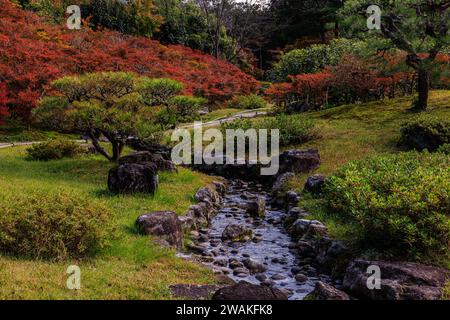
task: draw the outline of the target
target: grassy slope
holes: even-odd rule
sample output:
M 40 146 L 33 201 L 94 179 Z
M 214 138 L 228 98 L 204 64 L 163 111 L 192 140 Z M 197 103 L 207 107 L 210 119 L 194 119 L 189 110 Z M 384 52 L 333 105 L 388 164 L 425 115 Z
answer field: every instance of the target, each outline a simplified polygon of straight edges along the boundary
M 411 104 L 411 97 L 363 104 L 347 105 L 307 114 L 316 121 L 316 129 L 321 138 L 296 147 L 303 149 L 308 148 L 318 149 L 323 163 L 316 172 L 328 175 L 349 161 L 360 159 L 372 154 L 395 152 L 399 151 L 396 146 L 400 136 L 400 128 L 401 124 L 417 114 L 408 111 Z M 450 118 L 450 91 L 435 91 L 431 93 L 428 113 L 444 118 Z M 308 175 L 303 175 L 298 183 L 301 188 Z
M 318 149 L 323 163 L 315 172 L 329 175 L 349 161 L 360 159 L 373 154 L 399 152 L 397 145 L 400 135 L 400 127 L 403 122 L 416 115 L 408 110 L 411 104 L 411 98 L 402 98 L 400 99 L 388 100 L 381 102 L 375 102 L 358 105 L 350 105 L 309 113 L 310 117 L 316 121 L 316 127 L 321 138 L 296 147 L 301 149 L 308 148 Z M 347 230 L 346 226 L 339 222 L 339 217 L 323 211 L 322 200 L 304 198 L 299 204 L 304 207 L 311 213 L 311 217 L 323 221 L 327 226 L 333 238 L 343 238 Z M 431 95 L 428 113 L 433 114 L 443 119 L 450 117 L 450 91 L 433 91 Z M 299 176 L 293 183 L 292 187 L 301 191 L 309 174 Z
M 187 262 L 175 257 L 173 252 L 161 248 L 146 237 L 136 235 L 133 228 L 135 219 L 141 214 L 154 210 L 172 210 L 180 214 L 184 213 L 190 204 L 194 202 L 193 195 L 197 189 L 207 183 L 212 178 L 180 168 L 179 173 L 164 174 L 160 175 L 160 187 L 154 198 L 146 195 L 126 196 L 114 196 L 107 191 L 106 184 L 107 171 L 112 165 L 99 156 L 95 156 L 46 162 L 33 162 L 24 160 L 25 154 L 25 147 L 16 147 L 0 150 L 0 188 L 5 192 L 20 192 L 25 193 L 35 189 L 54 191 L 65 189 L 78 191 L 91 198 L 104 201 L 112 208 L 120 237 L 107 249 L 94 259 L 82 262 L 70 261 L 62 263 L 53 263 L 42 261 L 33 261 L 0 256 L 0 299 L 171 299 L 168 288 L 169 284 L 184 283 L 213 283 L 214 278 L 211 272 L 197 265 Z M 80 265 L 82 273 L 82 291 L 69 291 L 65 285 L 67 279 L 66 270 L 70 264 Z

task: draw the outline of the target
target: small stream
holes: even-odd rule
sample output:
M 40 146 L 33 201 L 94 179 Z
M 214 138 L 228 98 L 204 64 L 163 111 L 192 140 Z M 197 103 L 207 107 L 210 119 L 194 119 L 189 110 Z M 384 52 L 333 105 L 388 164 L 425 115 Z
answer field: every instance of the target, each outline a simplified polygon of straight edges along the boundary
M 328 278 L 323 275 L 318 275 L 315 269 L 299 260 L 295 250 L 295 245 L 284 229 L 282 222 L 287 212 L 272 209 L 270 205 L 270 196 L 261 185 L 234 180 L 229 183 L 228 192 L 224 198 L 224 202 L 218 213 L 212 220 L 209 229 L 201 230 L 200 237 L 196 244 L 204 248 L 202 262 L 218 272 L 225 274 L 236 282 L 243 280 L 255 284 L 261 284 L 282 289 L 288 294 L 290 300 L 297 300 L 302 299 L 314 289 L 315 282 L 319 280 L 329 282 Z M 244 243 L 230 242 L 222 242 L 221 238 L 223 230 L 230 224 L 237 224 L 245 226 L 253 231 L 253 239 Z M 265 218 L 254 218 L 246 213 L 245 205 L 253 195 L 265 198 L 267 210 Z M 242 265 L 243 261 L 249 258 L 263 264 L 267 270 L 262 273 L 255 274 Z M 298 272 L 303 279 L 295 278 Z

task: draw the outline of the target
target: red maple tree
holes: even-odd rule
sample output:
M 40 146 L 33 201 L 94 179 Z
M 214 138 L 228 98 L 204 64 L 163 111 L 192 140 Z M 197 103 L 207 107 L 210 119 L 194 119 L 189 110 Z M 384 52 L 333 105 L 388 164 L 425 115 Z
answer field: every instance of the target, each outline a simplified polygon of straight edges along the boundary
M 100 71 L 130 71 L 150 77 L 167 77 L 183 82 L 185 89 L 184 94 L 193 94 L 205 97 L 212 103 L 228 100 L 235 95 L 248 94 L 256 91 L 258 83 L 254 78 L 244 73 L 234 65 L 186 47 L 175 45 L 165 46 L 157 41 L 123 34 L 111 31 L 93 31 L 85 27 L 81 30 L 70 31 L 63 26 L 45 24 L 35 13 L 22 10 L 15 4 L 7 0 L 0 0 L 0 72 L 10 91 L 9 109 L 12 116 L 27 119 L 40 97 L 45 94 L 51 81 L 61 76 Z

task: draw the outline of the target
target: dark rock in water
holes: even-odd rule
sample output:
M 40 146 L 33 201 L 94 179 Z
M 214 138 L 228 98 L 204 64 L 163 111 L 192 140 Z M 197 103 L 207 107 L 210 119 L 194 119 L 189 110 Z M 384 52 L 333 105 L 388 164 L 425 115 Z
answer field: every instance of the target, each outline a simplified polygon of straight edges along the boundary
M 264 217 L 266 213 L 266 206 L 264 198 L 260 197 L 255 198 L 257 199 L 252 200 L 246 204 L 246 212 L 250 215 L 254 217 Z
M 280 173 L 290 172 L 297 173 L 307 173 L 317 169 L 321 162 L 319 154 L 317 150 L 302 150 L 291 150 L 283 152 L 280 156 Z
M 233 269 L 238 268 L 240 268 L 244 266 L 243 263 L 236 259 L 230 259 L 229 262 L 229 267 Z
M 327 234 L 327 230 L 325 226 L 320 222 L 316 220 L 297 219 L 299 220 L 295 221 L 289 230 L 288 230 L 292 237 L 296 238 L 300 238 L 308 234 L 308 235 L 313 236 L 323 236 Z
M 343 287 L 358 297 L 376 300 L 436 300 L 441 298 L 442 294 L 442 289 L 450 275 L 449 271 L 442 268 L 409 262 L 365 261 L 367 260 L 354 260 L 347 268 L 343 283 Z M 373 274 L 367 273 L 369 266 L 376 266 L 380 268 L 381 274 L 381 282 L 379 290 L 370 290 L 367 285 L 367 279 Z
M 235 224 L 229 224 L 224 230 L 222 234 L 222 241 L 244 242 L 249 241 L 252 237 L 252 230 L 245 227 L 241 225 Z
M 295 275 L 295 279 L 297 282 L 302 283 L 306 282 L 308 279 L 308 277 L 306 275 L 299 273 Z
M 159 211 L 141 215 L 136 221 L 136 226 L 139 232 L 139 233 L 154 236 L 161 238 L 165 240 L 172 246 L 177 248 L 181 248 L 183 244 L 183 235 L 182 226 L 180 221 L 175 213 L 170 211 Z
M 235 285 L 219 289 L 212 297 L 213 300 L 287 300 L 288 296 L 284 293 L 281 290 L 264 286 L 252 284 L 242 281 Z
M 321 194 L 323 191 L 323 185 L 324 187 L 326 177 L 323 175 L 318 174 L 312 176 L 308 178 L 304 188 L 305 191 L 315 195 Z
M 251 258 L 250 258 L 243 260 L 243 264 L 248 268 L 251 273 L 263 273 L 263 272 L 267 271 L 267 267 L 262 263 L 261 262 Z
M 248 275 L 249 274 L 249 270 L 243 267 L 238 267 L 233 269 L 233 274 L 236 275 L 240 274 L 244 274 Z
M 316 283 L 314 291 L 309 294 L 305 299 L 310 300 L 350 300 L 350 297 L 344 292 L 337 289 L 332 286 L 331 286 L 320 281 Z
M 262 282 L 266 280 L 267 280 L 267 276 L 265 274 L 261 273 L 260 274 L 256 274 L 255 277 L 258 281 Z
M 286 276 L 285 276 L 281 274 L 275 274 L 270 278 L 273 280 L 282 280 L 286 279 Z
M 111 192 L 116 193 L 134 193 L 138 192 L 154 194 L 158 185 L 158 178 L 157 169 L 154 164 L 130 163 L 126 163 L 110 169 L 108 177 L 108 187 Z

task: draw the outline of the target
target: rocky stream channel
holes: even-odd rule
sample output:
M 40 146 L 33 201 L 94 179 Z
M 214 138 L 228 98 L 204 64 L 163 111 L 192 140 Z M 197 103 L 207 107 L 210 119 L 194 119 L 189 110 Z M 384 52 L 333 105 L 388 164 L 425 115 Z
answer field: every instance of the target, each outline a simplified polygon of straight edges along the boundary
M 189 233 L 193 243 L 189 248 L 195 253 L 187 255 L 181 254 L 187 258 L 195 258 L 211 268 L 218 274 L 224 274 L 236 282 L 243 281 L 280 289 L 292 300 L 302 299 L 313 290 L 317 281 L 330 282 L 329 277 L 318 273 L 316 269 L 298 257 L 297 250 L 297 244 L 293 242 L 283 225 L 288 213 L 286 210 L 280 210 L 272 207 L 271 194 L 259 184 L 237 180 L 231 180 L 228 184 L 227 190 L 222 199 L 222 203 L 216 214 L 211 219 L 208 227 Z
M 280 155 L 280 173 L 274 180 L 262 181 L 257 180 L 258 167 L 241 165 L 208 166 L 195 169 L 217 176 L 223 176 L 229 180 L 225 183 L 216 181 L 198 190 L 195 195 L 197 203 L 191 206 L 185 215 L 179 216 L 173 211 L 150 212 L 137 217 L 136 226 L 139 233 L 156 237 L 160 244 L 178 249 L 181 257 L 203 263 L 235 284 L 227 286 L 174 285 L 170 288 L 175 296 L 197 298 L 212 298 L 218 300 L 263 300 L 286 299 L 297 300 L 305 298 L 319 300 L 346 300 L 355 298 L 377 300 L 432 300 L 441 298 L 444 286 L 450 277 L 448 270 L 439 267 L 404 261 L 375 261 L 355 254 L 345 242 L 331 238 L 326 226 L 319 221 L 310 219 L 308 213 L 297 207 L 299 196 L 294 190 L 286 191 L 286 182 L 298 173 L 313 172 L 321 164 L 317 150 L 289 150 Z M 175 164 L 152 150 L 138 152 L 122 157 L 118 166 L 109 171 L 108 186 L 111 191 L 120 193 L 136 191 L 154 193 L 158 184 L 158 171 L 176 171 Z M 306 180 L 304 191 L 314 194 L 320 194 L 326 177 L 314 174 Z M 370 279 L 369 268 L 375 266 L 380 270 L 380 286 L 376 291 L 367 284 Z M 242 177 L 252 182 L 243 182 Z M 186 242 L 185 234 L 191 239 Z M 188 251 L 180 251 L 187 247 Z

